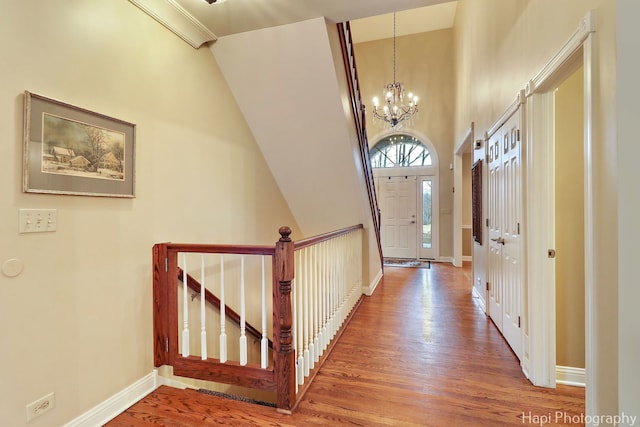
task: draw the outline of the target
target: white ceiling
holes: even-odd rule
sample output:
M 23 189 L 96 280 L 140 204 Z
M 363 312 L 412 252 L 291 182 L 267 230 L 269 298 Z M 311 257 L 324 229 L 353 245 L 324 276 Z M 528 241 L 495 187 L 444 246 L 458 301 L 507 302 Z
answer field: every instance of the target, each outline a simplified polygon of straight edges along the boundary
M 299 22 L 323 16 L 334 23 L 351 21 L 359 41 L 371 40 L 392 37 L 393 22 L 391 17 L 377 16 L 412 9 L 408 12 L 397 14 L 398 35 L 429 31 L 451 27 L 455 13 L 456 2 L 449 0 L 227 0 L 221 3 L 209 5 L 205 0 L 169 0 L 176 3 L 217 37 L 270 27 Z M 357 19 L 377 17 L 358 22 Z
M 396 35 L 399 36 L 439 30 L 453 27 L 457 4 L 457 0 L 452 2 L 438 4 L 410 10 L 401 11 L 396 13 Z M 350 22 L 352 33 L 353 42 L 358 43 L 393 37 L 393 13 L 354 20 Z

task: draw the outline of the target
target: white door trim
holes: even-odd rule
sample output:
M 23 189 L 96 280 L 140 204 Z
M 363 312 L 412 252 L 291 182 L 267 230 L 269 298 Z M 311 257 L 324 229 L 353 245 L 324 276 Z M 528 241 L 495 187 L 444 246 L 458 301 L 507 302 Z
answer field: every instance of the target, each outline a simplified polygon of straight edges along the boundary
M 453 209 L 453 228 L 454 248 L 453 265 L 457 267 L 462 267 L 463 263 L 462 238 L 462 218 L 463 202 L 462 198 L 463 164 L 463 153 L 472 146 L 474 138 L 474 123 L 472 122 L 470 127 L 465 134 L 459 145 L 454 151 L 454 186 Z
M 527 246 L 529 265 L 527 278 L 529 283 L 537 286 L 528 286 L 529 325 L 531 352 L 529 375 L 533 384 L 551 387 L 555 386 L 555 285 L 553 272 L 556 265 L 547 258 L 547 250 L 553 247 L 553 237 L 550 232 L 553 228 L 553 145 L 548 142 L 553 140 L 553 104 L 550 90 L 574 69 L 575 62 L 581 60 L 584 71 L 584 144 L 585 240 L 585 301 L 586 401 L 587 415 L 592 415 L 597 405 L 597 395 L 588 391 L 597 389 L 596 372 L 598 363 L 594 292 L 597 263 L 594 244 L 595 228 L 594 216 L 595 208 L 592 193 L 594 180 L 593 159 L 593 115 L 595 74 L 594 12 L 590 11 L 580 22 L 577 29 L 556 55 L 528 84 L 526 89 L 527 103 L 527 183 L 534 179 L 540 184 L 535 192 L 527 190 L 527 228 L 529 239 Z M 543 164 L 532 159 L 544 160 Z

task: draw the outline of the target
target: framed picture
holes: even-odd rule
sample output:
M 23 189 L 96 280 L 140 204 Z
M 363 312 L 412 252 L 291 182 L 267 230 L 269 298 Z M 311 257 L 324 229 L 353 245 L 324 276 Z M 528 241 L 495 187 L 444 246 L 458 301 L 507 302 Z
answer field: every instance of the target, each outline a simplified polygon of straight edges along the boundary
M 24 100 L 24 137 L 23 192 L 116 197 L 135 197 L 135 125 L 127 122 L 67 104 L 25 91 Z
M 472 167 L 472 228 L 473 238 L 476 243 L 482 245 L 483 228 L 482 223 L 482 160 L 477 160 Z

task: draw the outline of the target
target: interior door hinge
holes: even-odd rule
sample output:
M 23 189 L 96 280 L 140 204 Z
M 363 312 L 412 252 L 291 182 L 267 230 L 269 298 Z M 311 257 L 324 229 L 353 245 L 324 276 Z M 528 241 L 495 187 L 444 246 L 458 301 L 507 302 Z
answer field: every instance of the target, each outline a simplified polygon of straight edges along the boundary
M 169 353 L 169 341 L 168 337 L 165 337 L 165 352 Z
M 165 258 L 165 272 L 168 272 L 168 258 Z
M 486 218 L 486 222 L 485 220 L 486 224 L 486 227 L 489 227 L 489 218 Z
M 519 235 L 521 234 L 520 227 L 520 223 L 517 223 L 517 234 Z
M 488 291 L 490 290 L 490 286 L 489 282 L 486 282 L 486 290 Z
M 519 143 L 520 141 L 520 129 L 517 129 L 516 132 L 516 139 Z
M 521 318 L 522 317 L 518 316 L 518 327 L 521 328 Z

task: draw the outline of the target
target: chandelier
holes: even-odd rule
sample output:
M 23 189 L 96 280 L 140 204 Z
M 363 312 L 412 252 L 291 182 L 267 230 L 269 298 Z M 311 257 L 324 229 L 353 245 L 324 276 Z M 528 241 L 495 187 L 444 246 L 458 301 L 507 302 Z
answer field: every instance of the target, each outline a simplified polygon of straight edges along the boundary
M 374 122 L 378 119 L 383 121 L 389 125 L 391 129 L 400 129 L 403 122 L 412 118 L 418 111 L 417 105 L 418 103 L 418 97 L 409 92 L 406 96 L 408 104 L 405 104 L 405 93 L 403 84 L 396 81 L 396 15 L 394 11 L 393 18 L 393 82 L 384 86 L 384 96 L 385 104 L 381 109 L 378 97 L 373 97 L 373 114 Z

